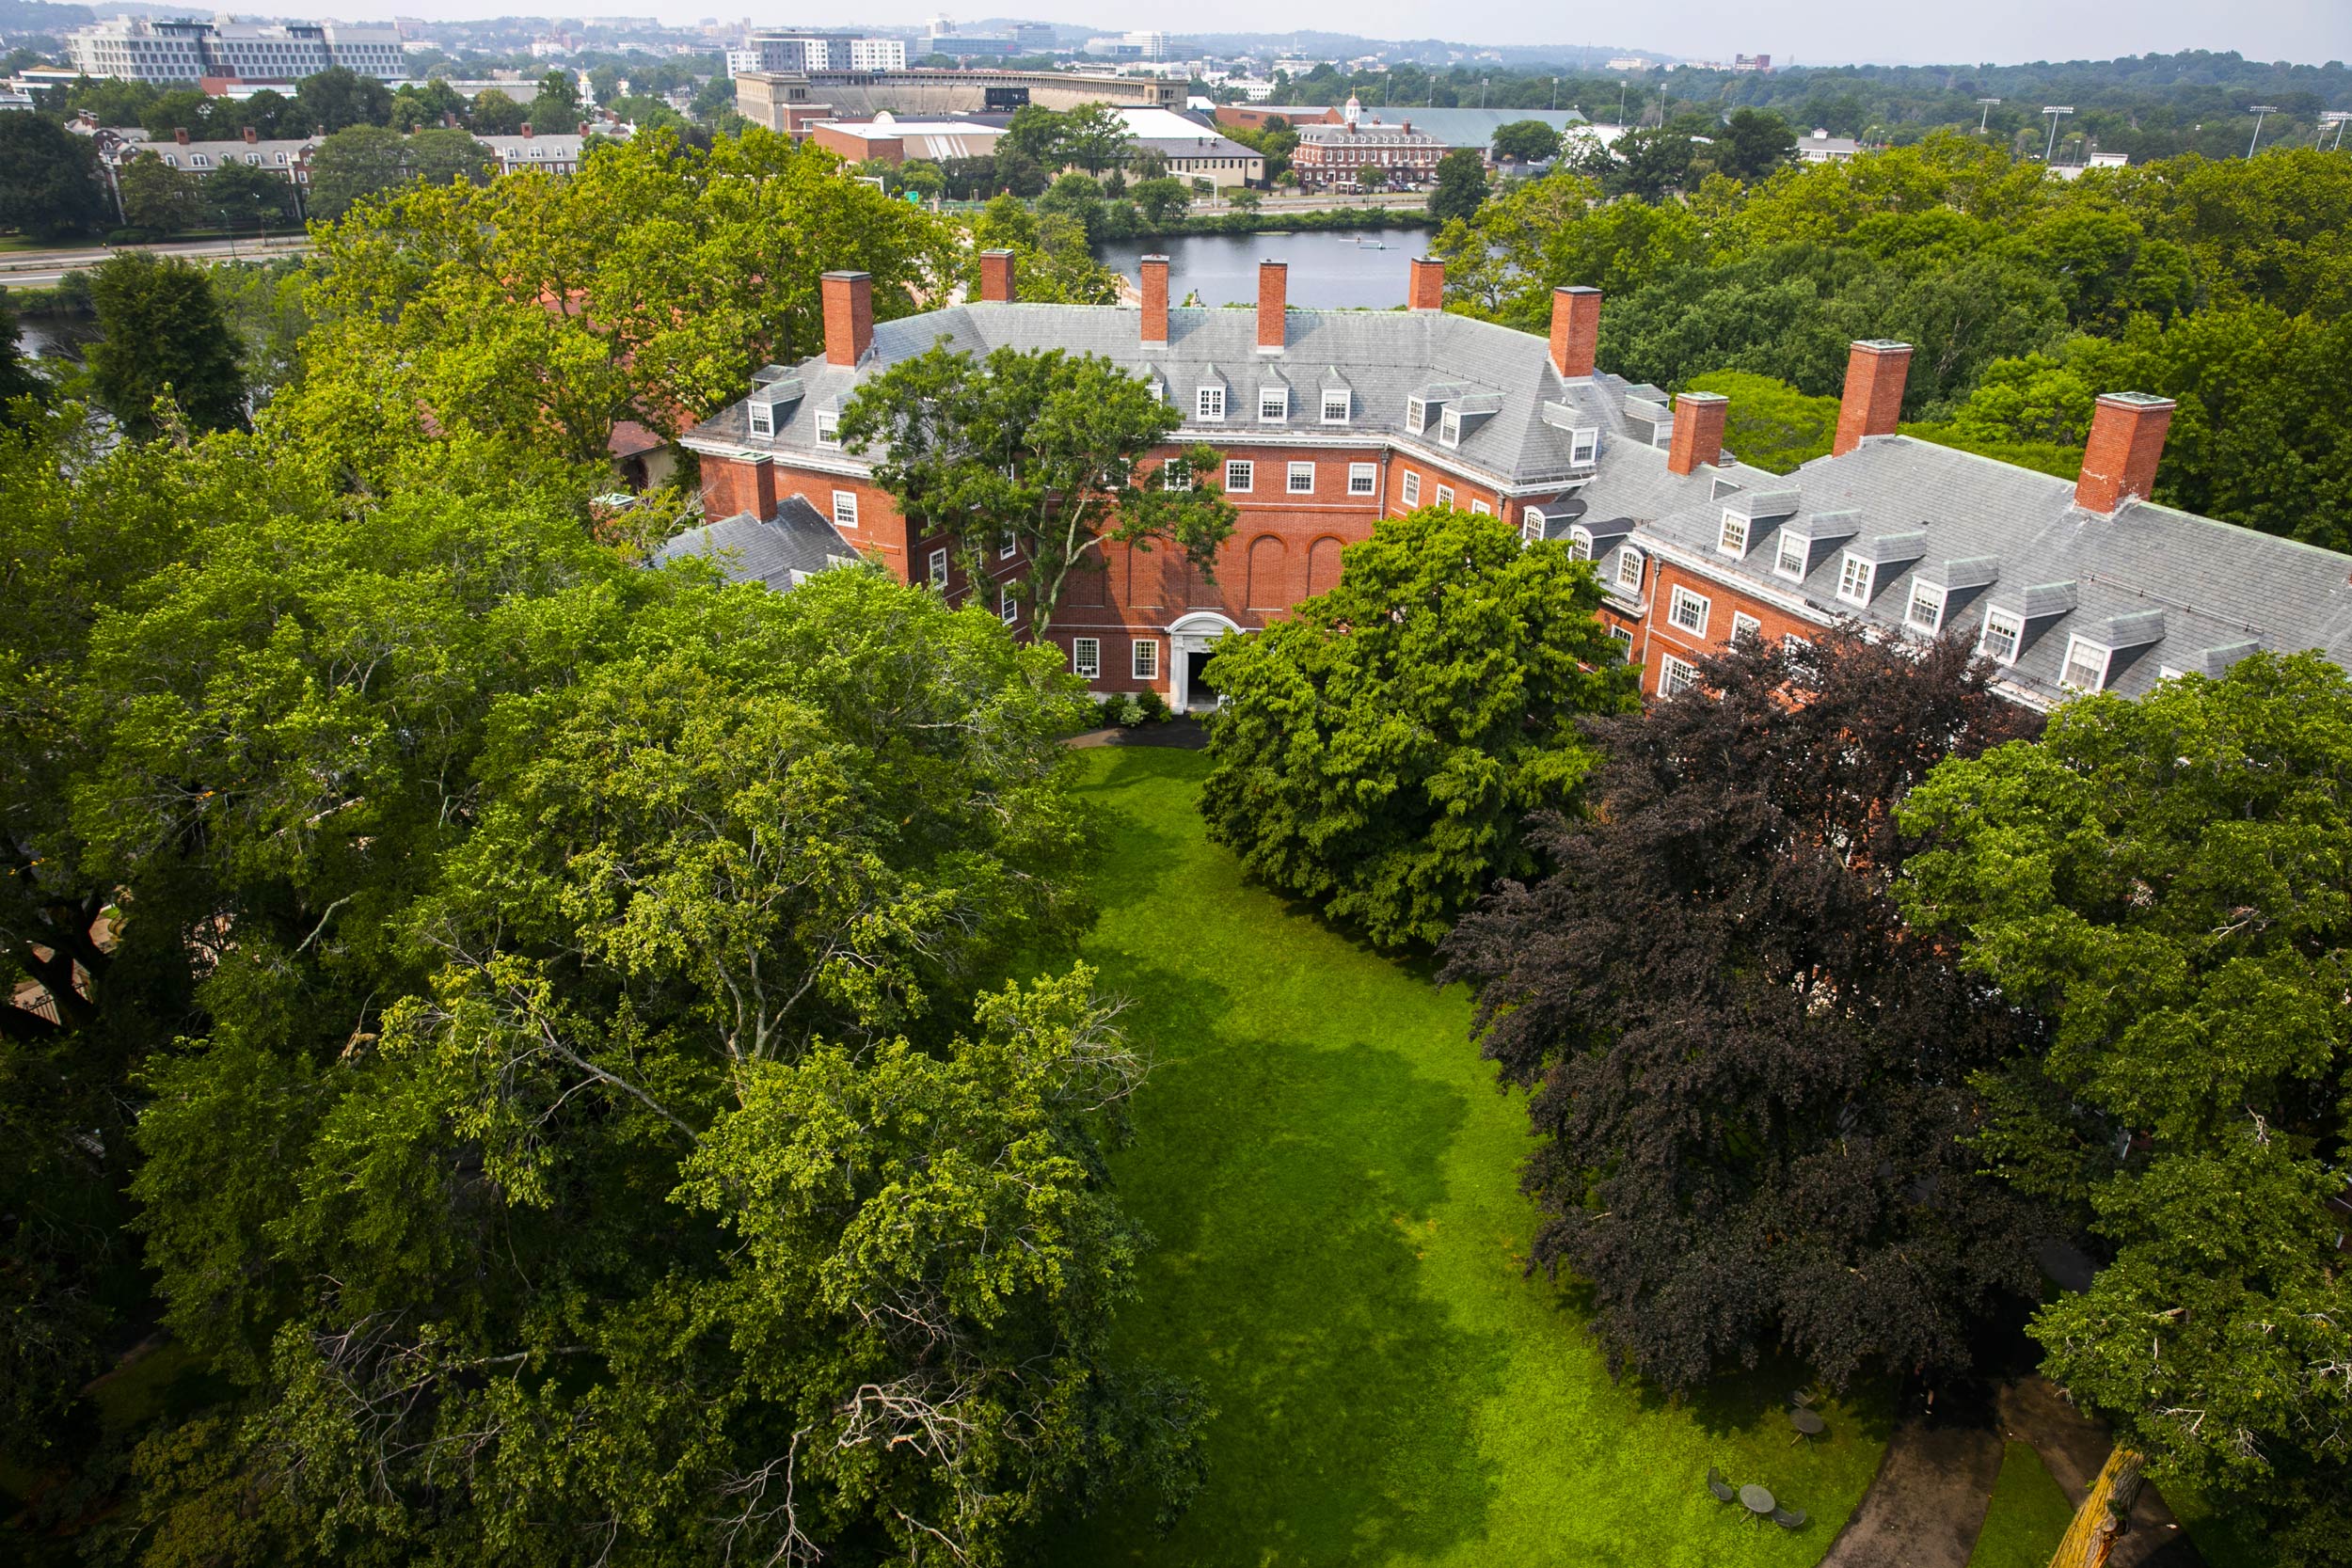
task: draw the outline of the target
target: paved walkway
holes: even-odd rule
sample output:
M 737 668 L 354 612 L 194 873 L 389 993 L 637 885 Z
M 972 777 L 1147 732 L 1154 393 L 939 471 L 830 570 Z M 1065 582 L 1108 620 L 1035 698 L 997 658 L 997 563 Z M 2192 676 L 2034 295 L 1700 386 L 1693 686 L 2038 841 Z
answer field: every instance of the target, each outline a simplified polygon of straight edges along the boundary
M 1898 1428 L 1867 1493 L 1820 1562 L 1828 1568 L 1966 1568 L 1997 1481 L 2004 1448 L 1999 1434 L 1980 1425 L 1938 1424 L 1917 1418 Z
M 2113 1447 L 2106 1431 L 2077 1412 L 2048 1381 L 2036 1375 L 2005 1386 L 1999 1394 L 1998 1418 L 2008 1436 L 2031 1443 L 2071 1503 L 2079 1507 Z M 2153 1484 L 2143 1484 L 2130 1518 L 2130 1528 L 2118 1538 L 2109 1559 L 2110 1568 L 2202 1568 L 2203 1560 Z
M 1180 718 L 1160 722 L 1094 730 L 1072 736 L 1065 743 L 1075 748 L 1105 746 L 1155 746 L 1192 750 L 1205 749 L 1208 737 L 1205 726 L 1196 718 Z

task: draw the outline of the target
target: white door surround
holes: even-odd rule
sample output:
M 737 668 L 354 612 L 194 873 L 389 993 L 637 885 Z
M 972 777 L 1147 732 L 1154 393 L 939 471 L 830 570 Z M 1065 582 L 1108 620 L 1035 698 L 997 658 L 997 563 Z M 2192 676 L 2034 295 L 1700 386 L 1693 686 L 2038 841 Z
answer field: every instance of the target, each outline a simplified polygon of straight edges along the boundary
M 1216 611 L 1200 610 L 1180 617 L 1167 626 L 1169 651 L 1170 707 L 1179 714 L 1191 711 L 1189 654 L 1208 651 L 1216 641 L 1224 636 L 1241 634 L 1244 628 Z

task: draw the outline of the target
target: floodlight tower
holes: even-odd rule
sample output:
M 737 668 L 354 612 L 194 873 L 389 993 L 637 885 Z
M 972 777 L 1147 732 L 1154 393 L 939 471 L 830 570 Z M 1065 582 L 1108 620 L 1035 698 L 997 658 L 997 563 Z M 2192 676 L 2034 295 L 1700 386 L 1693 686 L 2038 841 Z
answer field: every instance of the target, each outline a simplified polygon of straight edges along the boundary
M 2319 117 L 2319 123 L 2323 135 L 2327 126 L 2333 124 L 2336 134 L 2329 150 L 2334 150 L 2341 149 L 2345 122 L 2352 119 L 2352 111 L 2323 111 Z
M 2047 149 L 2045 149 L 2045 166 L 2054 159 L 2055 142 L 2059 117 L 2071 115 L 2075 111 L 2072 106 L 2044 105 L 2042 112 L 2052 119 Z
M 2249 105 L 2249 111 L 2257 114 L 2257 122 L 2250 139 L 2247 156 L 2250 159 L 2256 150 L 2264 119 L 2270 112 L 2279 112 L 2276 105 Z
M 1980 106 L 1980 121 L 1979 132 L 1980 135 L 1987 133 L 1990 107 L 1998 105 L 2003 100 L 1997 98 L 1980 98 L 1977 100 Z

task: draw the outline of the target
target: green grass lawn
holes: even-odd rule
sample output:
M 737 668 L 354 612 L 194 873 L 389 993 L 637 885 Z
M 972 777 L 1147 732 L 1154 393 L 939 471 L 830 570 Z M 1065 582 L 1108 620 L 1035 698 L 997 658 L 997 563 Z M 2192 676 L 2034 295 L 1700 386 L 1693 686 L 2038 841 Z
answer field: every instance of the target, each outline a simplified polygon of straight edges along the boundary
M 1969 1568 L 2046 1568 L 2072 1519 L 2074 1509 L 2030 1443 L 2007 1442 L 1995 1490 L 1969 1562 Z
M 1063 1563 L 1236 1564 L 1402 1563 L 1637 1565 L 1811 1564 L 1822 1554 L 1874 1473 L 1885 1439 L 1883 1401 L 1829 1405 L 1826 1438 L 1792 1447 L 1783 1413 L 1799 1372 L 1773 1369 L 1678 1404 L 1611 1379 L 1568 1292 L 1520 1272 L 1534 1216 L 1516 1181 L 1528 1139 L 1523 1101 L 1502 1095 L 1467 1037 L 1468 998 L 1350 942 L 1242 878 L 1231 855 L 1207 844 L 1194 803 L 1204 756 L 1152 747 L 1090 751 L 1084 792 L 1108 824 L 1113 845 L 1098 889 L 1103 919 L 1085 945 L 1104 987 L 1136 1002 L 1129 1019 L 1158 1062 L 1137 1102 L 1139 1139 L 1115 1162 L 1123 1197 L 1158 1243 L 1120 1326 L 1120 1351 L 1200 1382 L 1215 1406 L 1208 1484 L 1173 1536 L 1158 1540 L 1139 1518 L 1102 1520 L 1063 1542 Z M 1714 1502 L 1702 1484 L 1711 1464 L 1738 1481 L 1761 1481 L 1812 1519 L 1793 1535 Z

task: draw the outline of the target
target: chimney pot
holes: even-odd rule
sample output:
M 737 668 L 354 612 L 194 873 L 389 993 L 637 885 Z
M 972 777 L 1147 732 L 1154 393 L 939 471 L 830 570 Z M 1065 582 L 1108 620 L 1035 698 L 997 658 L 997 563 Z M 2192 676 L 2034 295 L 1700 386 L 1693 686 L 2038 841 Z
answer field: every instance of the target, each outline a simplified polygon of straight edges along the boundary
M 1140 287 L 1142 305 L 1141 342 L 1149 346 L 1166 346 L 1168 341 L 1168 303 L 1169 261 L 1166 255 L 1148 255 L 1140 259 Z
M 870 275 L 863 271 L 834 271 L 820 277 L 826 359 L 832 365 L 855 366 L 864 356 L 871 342 L 873 322 Z
M 2148 498 L 2152 490 L 2176 403 L 2172 400 L 2143 393 L 2111 393 L 2098 396 L 2076 488 L 2076 504 L 2087 511 L 2110 516 L 2128 500 Z
M 1444 276 L 1444 265 L 1441 261 L 1426 258 L 1416 258 L 1411 261 L 1408 297 L 1408 308 L 1415 311 L 1437 311 L 1442 309 Z
M 1263 259 L 1259 267 L 1259 287 L 1257 308 L 1257 346 L 1261 352 L 1279 351 L 1284 347 L 1286 337 L 1286 293 L 1287 262 Z
M 1556 372 L 1565 379 L 1589 378 L 1594 372 L 1602 295 L 1598 289 L 1581 286 L 1555 288 L 1550 330 L 1550 358 Z
M 1844 455 L 1858 447 L 1866 436 L 1897 434 L 1908 367 L 1914 350 L 1910 344 L 1891 341 L 1859 341 L 1851 343 L 1832 455 Z
M 1697 466 L 1719 464 L 1728 400 L 1720 393 L 1687 392 L 1677 395 L 1675 420 L 1667 467 L 1674 474 L 1690 475 Z
M 981 295 L 983 301 L 996 303 L 1011 303 L 1016 297 L 1014 253 L 1011 249 L 990 249 L 979 254 Z

